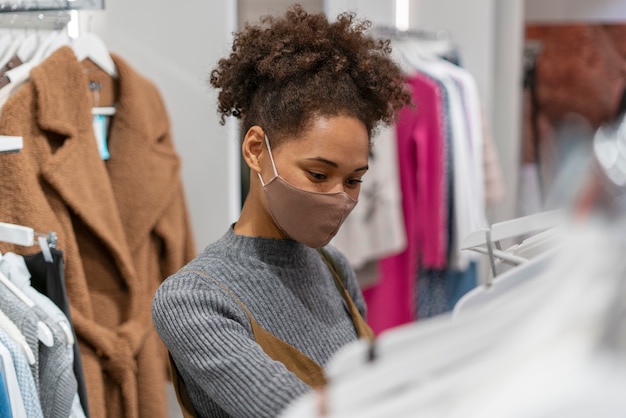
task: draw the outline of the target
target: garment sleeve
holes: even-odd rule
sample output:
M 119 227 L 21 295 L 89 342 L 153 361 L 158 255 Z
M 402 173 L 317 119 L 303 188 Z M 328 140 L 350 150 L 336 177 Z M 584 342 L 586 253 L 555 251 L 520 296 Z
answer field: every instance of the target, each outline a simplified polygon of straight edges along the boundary
M 255 341 L 248 318 L 233 298 L 218 286 L 190 273 L 182 276 L 178 275 L 165 281 L 158 290 L 153 301 L 153 320 L 158 332 L 171 354 L 187 387 L 193 404 L 200 416 L 210 416 L 215 413 L 213 402 L 233 417 L 274 417 L 295 398 L 308 391 L 310 387 L 300 380 L 281 363 L 271 359 Z

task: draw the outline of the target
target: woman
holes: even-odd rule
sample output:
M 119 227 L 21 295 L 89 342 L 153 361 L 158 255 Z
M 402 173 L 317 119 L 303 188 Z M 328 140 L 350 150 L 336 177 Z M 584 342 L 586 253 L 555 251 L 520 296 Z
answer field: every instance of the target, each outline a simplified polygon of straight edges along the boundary
M 296 5 L 282 17 L 264 17 L 259 25 L 249 25 L 235 36 L 232 53 L 211 73 L 211 84 L 221 90 L 218 99 L 222 122 L 227 115 L 241 118 L 244 135 L 242 143 L 243 157 L 250 169 L 250 188 L 239 218 L 218 241 L 208 246 L 198 257 L 162 284 L 153 301 L 153 320 L 170 353 L 175 375 L 184 381 L 182 389 L 198 417 L 275 417 L 294 398 L 324 383 L 323 366 L 338 349 L 356 339 L 373 337 L 363 318 L 366 309 L 353 273 L 342 254 L 328 244 L 357 201 L 361 182 L 367 170 L 371 135 L 378 123 L 392 123 L 398 110 L 410 101 L 399 69 L 389 58 L 388 44 L 363 34 L 369 23 L 356 21 L 353 15 L 343 14 L 332 24 L 321 14 L 312 15 Z

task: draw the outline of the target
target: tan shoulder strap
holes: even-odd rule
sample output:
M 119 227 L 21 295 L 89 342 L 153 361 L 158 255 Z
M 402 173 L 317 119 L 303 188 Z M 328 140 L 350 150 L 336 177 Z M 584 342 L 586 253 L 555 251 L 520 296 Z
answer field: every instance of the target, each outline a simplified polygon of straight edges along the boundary
M 258 324 L 240 299 L 217 279 L 201 271 L 193 270 L 185 270 L 208 278 L 214 281 L 218 286 L 231 295 L 248 316 L 255 340 L 269 357 L 284 364 L 286 368 L 292 372 L 301 380 L 314 388 L 325 387 L 326 379 L 323 368 L 317 363 L 301 351 L 270 333 Z M 340 269 L 327 251 L 320 249 L 319 251 L 332 274 L 337 287 L 347 304 L 356 330 L 359 337 L 374 340 L 374 333 L 362 317 L 345 287 L 343 279 L 339 273 Z M 191 402 L 183 380 L 170 354 L 169 358 L 173 383 L 179 404 L 185 418 L 197 418 L 197 414 Z
M 168 352 L 172 382 L 175 390 L 176 396 L 184 418 L 197 418 L 197 414 L 193 405 L 190 399 L 183 380 L 174 362 L 170 353 Z
M 318 248 L 318 251 L 329 268 L 334 278 L 336 285 L 347 304 L 358 336 L 362 339 L 373 341 L 375 337 L 373 330 L 369 326 L 361 315 L 349 294 L 345 286 L 345 281 L 340 273 L 341 269 L 327 250 L 323 248 Z
M 231 295 L 244 311 L 249 319 L 255 340 L 262 348 L 267 355 L 274 360 L 282 363 L 301 380 L 310 386 L 315 388 L 325 386 L 326 380 L 323 369 L 320 365 L 304 353 L 293 346 L 275 336 L 263 328 L 254 318 L 239 298 L 228 288 L 215 278 L 201 271 L 190 271 L 208 278 L 212 280 L 225 291 Z

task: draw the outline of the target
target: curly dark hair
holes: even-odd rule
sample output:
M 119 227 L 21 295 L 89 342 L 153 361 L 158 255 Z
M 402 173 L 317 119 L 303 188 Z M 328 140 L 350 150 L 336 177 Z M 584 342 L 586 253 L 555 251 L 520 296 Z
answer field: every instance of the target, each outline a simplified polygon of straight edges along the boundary
M 365 20 L 358 20 L 353 13 L 343 13 L 332 23 L 322 14 L 309 14 L 299 5 L 293 5 L 283 17 L 263 16 L 258 24 L 247 24 L 243 30 L 235 34 L 230 56 L 219 60 L 217 67 L 210 74 L 210 84 L 219 90 L 218 107 L 223 125 L 227 116 L 234 116 L 242 119 L 244 134 L 251 126 L 259 125 L 277 141 L 286 136 L 294 136 L 307 128 L 314 117 L 343 115 L 357 118 L 364 123 L 370 136 L 379 123 L 390 124 L 394 122 L 398 110 L 412 101 L 401 70 L 389 57 L 391 50 L 389 41 L 377 39 L 365 34 L 371 23 Z

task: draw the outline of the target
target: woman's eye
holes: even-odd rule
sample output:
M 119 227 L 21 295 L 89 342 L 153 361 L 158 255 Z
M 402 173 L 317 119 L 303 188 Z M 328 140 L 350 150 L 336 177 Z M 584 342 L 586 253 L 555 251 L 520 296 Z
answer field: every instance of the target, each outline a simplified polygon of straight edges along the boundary
M 320 173 L 309 171 L 309 175 L 315 179 L 318 180 L 324 180 L 326 179 L 326 175 Z
M 361 179 L 350 179 L 346 181 L 349 186 L 355 187 L 362 183 L 364 181 Z

